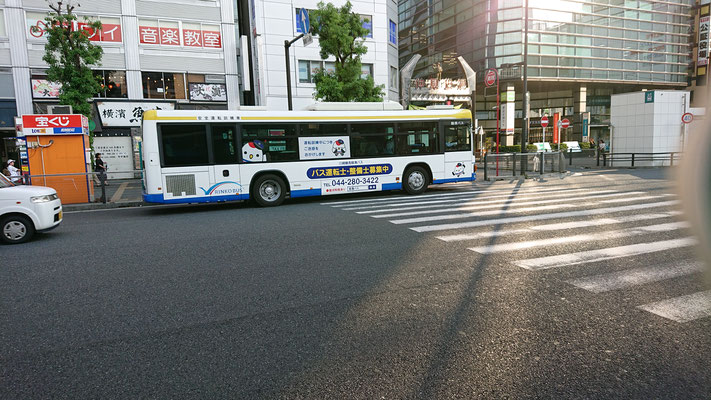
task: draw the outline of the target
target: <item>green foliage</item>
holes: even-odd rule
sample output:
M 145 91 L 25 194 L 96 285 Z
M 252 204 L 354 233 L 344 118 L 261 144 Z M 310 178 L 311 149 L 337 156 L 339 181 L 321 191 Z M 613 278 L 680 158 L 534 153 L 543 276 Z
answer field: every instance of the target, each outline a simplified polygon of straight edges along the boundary
M 557 143 L 550 142 L 549 144 L 550 146 L 552 151 L 558 151 L 560 148 L 560 151 L 567 151 L 568 146 L 564 143 L 557 144 Z
M 588 142 L 580 142 L 579 144 L 581 149 L 590 149 L 590 143 Z
M 500 144 L 499 148 L 499 152 L 502 153 L 518 153 L 522 150 L 520 145 L 502 146 Z
M 526 146 L 527 152 L 538 152 L 538 148 L 537 146 L 532 144 L 529 144 Z
M 99 64 L 103 54 L 103 49 L 99 46 L 93 44 L 89 39 L 89 31 L 81 29 L 73 29 L 78 16 L 72 12 L 75 7 L 69 3 L 63 6 L 64 1 L 57 1 L 56 4 L 50 3 L 49 6 L 53 11 L 45 18 L 47 42 L 43 59 L 49 66 L 47 77 L 49 81 L 61 83 L 62 86 L 59 97 L 60 104 L 73 106 L 73 111 L 91 117 L 91 105 L 88 101 L 101 91 L 101 85 L 97 77 L 93 73 L 90 66 Z M 88 20 L 85 16 L 87 27 L 96 31 L 101 29 L 101 22 Z
M 314 99 L 330 102 L 372 102 L 383 101 L 383 85 L 376 86 L 372 76 L 361 78 L 361 58 L 368 50 L 364 43 L 364 39 L 368 34 L 368 30 L 363 28 L 360 16 L 352 11 L 352 4 L 348 1 L 343 7 L 337 8 L 331 3 L 326 4 L 319 2 L 318 9 L 310 12 L 310 20 L 319 22 L 312 25 L 312 33 L 319 36 L 320 56 L 324 60 L 331 56 L 335 57 L 335 72 L 331 73 L 322 70 L 315 75 L 316 90 L 314 94 Z

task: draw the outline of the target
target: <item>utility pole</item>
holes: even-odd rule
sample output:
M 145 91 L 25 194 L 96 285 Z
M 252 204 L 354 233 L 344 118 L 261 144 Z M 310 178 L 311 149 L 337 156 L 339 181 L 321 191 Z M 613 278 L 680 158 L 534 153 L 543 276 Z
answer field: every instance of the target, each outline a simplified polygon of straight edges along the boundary
M 527 153 L 526 147 L 528 142 L 529 120 L 528 110 L 529 106 L 528 91 L 528 26 L 529 19 L 528 14 L 528 0 L 524 0 L 524 44 L 523 67 L 523 111 L 522 109 L 523 120 L 521 140 L 521 153 Z

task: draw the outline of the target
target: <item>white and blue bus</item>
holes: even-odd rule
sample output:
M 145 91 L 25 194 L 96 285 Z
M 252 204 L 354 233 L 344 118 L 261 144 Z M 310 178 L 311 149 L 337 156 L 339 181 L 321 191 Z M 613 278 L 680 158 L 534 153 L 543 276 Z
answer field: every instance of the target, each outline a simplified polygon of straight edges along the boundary
M 404 190 L 412 195 L 424 192 L 430 184 L 476 180 L 471 130 L 471 112 L 467 110 L 387 111 L 302 111 L 298 112 L 159 110 L 146 112 L 143 116 L 144 201 L 152 203 L 201 203 L 252 199 L 262 206 L 277 206 L 287 198 L 394 190 Z

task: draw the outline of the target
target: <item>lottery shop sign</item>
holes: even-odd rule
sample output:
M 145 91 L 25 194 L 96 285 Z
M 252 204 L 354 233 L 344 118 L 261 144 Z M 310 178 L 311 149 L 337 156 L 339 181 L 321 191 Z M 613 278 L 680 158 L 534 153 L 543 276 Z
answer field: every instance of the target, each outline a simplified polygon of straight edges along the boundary
M 40 115 L 22 115 L 23 133 L 26 135 L 41 135 L 64 134 L 88 134 L 88 118 L 79 114 L 42 114 Z

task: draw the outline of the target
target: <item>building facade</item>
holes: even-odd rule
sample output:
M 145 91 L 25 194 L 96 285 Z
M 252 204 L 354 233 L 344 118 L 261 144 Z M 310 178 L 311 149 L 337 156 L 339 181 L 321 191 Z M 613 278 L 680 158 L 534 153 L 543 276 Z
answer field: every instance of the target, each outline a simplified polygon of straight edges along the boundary
M 528 62 L 528 87 L 530 95 L 531 142 L 551 139 L 535 121 L 542 116 L 556 114 L 573 122 L 567 139 L 583 140 L 583 133 L 589 133 L 591 137 L 607 139 L 610 129 L 610 98 L 611 94 L 656 89 L 685 89 L 689 86 L 693 47 L 690 39 L 693 22 L 693 0 L 654 1 L 650 0 L 528 0 L 529 9 Z M 405 64 L 415 53 L 423 56 L 416 68 L 414 78 L 433 77 L 433 65 L 440 65 L 444 78 L 460 78 L 464 75 L 457 64 L 456 56 L 462 56 L 479 74 L 476 99 L 476 117 L 487 133 L 496 134 L 496 88 L 486 88 L 483 79 L 487 69 L 497 69 L 500 79 L 500 91 L 515 99 L 515 136 L 519 135 L 522 127 L 522 76 L 524 56 L 524 0 L 400 0 L 399 5 L 400 30 L 399 35 L 400 65 Z M 507 141 L 520 143 L 519 138 L 509 137 Z
M 102 46 L 104 54 L 100 65 L 93 67 L 104 87 L 94 100 L 96 105 L 92 122 L 97 139 L 94 146 L 99 151 L 115 150 L 117 159 L 130 158 L 140 135 L 137 130 L 143 110 L 154 108 L 188 109 L 193 108 L 220 109 L 235 108 L 243 101 L 238 24 L 239 1 L 195 0 L 94 0 L 74 3 L 79 20 L 74 29 L 86 29 L 92 43 Z M 14 136 L 13 115 L 46 113 L 49 107 L 58 103 L 59 86 L 46 78 L 46 63 L 41 59 L 45 53 L 45 18 L 50 10 L 45 0 L 0 0 L 0 110 L 3 114 L 2 137 Z M 84 17 L 102 22 L 103 29 L 97 33 L 84 26 Z
M 254 73 L 258 76 L 257 103 L 270 109 L 287 110 L 286 68 L 284 42 L 293 39 L 302 33 L 301 23 L 298 18 L 300 8 L 316 9 L 319 0 L 256 0 L 255 30 L 256 56 L 253 61 L 258 65 Z M 393 0 L 370 1 L 352 0 L 353 12 L 360 14 L 363 24 L 372 32 L 364 41 L 369 51 L 362 57 L 363 75 L 372 75 L 376 85 L 383 85 L 386 98 L 395 101 L 399 101 L 397 30 L 397 2 Z M 293 103 L 293 110 L 300 110 L 314 102 L 313 95 L 315 87 L 312 76 L 320 68 L 333 69 L 333 59 L 321 60 L 319 53 L 318 37 L 313 37 L 313 43 L 307 46 L 300 40 L 291 45 L 289 53 Z M 346 0 L 331 0 L 333 4 L 339 7 L 345 4 Z

